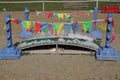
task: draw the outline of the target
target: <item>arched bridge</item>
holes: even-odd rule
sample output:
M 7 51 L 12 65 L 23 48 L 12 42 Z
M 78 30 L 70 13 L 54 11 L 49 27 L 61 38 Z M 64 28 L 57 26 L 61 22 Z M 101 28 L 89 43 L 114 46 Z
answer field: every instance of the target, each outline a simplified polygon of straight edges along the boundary
M 46 46 L 53 45 L 63 45 L 67 46 L 80 47 L 91 50 L 96 51 L 98 48 L 99 50 L 99 45 L 97 44 L 95 40 L 91 41 L 83 39 L 76 38 L 64 37 L 44 37 L 46 38 L 40 37 L 35 37 L 37 38 L 33 38 L 22 41 L 17 47 L 21 49 L 21 50 L 25 50 L 25 49 L 37 47 L 41 46 L 45 46 L 46 44 Z

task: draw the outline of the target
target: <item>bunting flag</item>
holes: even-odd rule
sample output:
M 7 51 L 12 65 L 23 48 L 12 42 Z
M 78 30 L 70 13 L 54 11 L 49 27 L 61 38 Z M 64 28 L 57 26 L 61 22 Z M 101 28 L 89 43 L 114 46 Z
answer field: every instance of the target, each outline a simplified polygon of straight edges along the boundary
M 84 17 L 85 15 L 84 11 L 83 13 L 82 11 L 80 14 L 81 17 Z
M 60 24 L 59 23 L 58 28 L 56 32 L 56 35 L 59 35 L 64 25 L 65 24 Z
M 54 15 L 50 12 L 45 12 L 45 17 L 46 15 L 49 19 L 50 18 Z
M 66 32 L 68 35 L 70 33 L 72 25 L 70 24 L 65 24 Z
M 16 24 L 20 24 L 20 22 L 21 21 L 12 19 L 11 22 L 12 23 Z
M 116 39 L 116 35 L 114 34 L 112 34 L 110 41 L 111 43 Z
M 26 30 L 29 31 L 30 31 L 31 26 L 31 22 L 30 21 L 26 21 Z
M 86 13 L 87 16 L 91 16 L 90 15 L 89 11 L 88 13 Z
M 36 12 L 37 17 L 40 13 L 40 11 L 36 11 Z
M 64 14 L 62 13 L 60 13 L 60 18 L 63 19 L 64 19 Z
M 52 24 L 49 24 L 49 28 L 51 35 L 54 35 L 54 30 L 53 32 Z
M 26 22 L 25 21 L 21 21 L 22 30 L 24 31 L 28 30 L 26 28 Z
M 52 17 L 55 17 L 56 15 L 56 13 L 52 13 Z
M 36 22 L 35 25 L 35 32 L 38 33 L 40 32 L 41 28 L 41 27 L 40 23 Z
M 57 14 L 58 19 L 62 18 L 61 17 L 60 13 L 57 13 Z
M 103 31 L 106 31 L 107 27 L 107 23 L 105 22 L 103 23 L 99 26 Z
M 32 21 L 31 24 L 31 28 L 34 27 L 35 27 L 35 22 Z
M 92 29 L 93 22 L 87 21 L 85 22 L 83 22 L 84 32 L 91 31 Z
M 72 29 L 74 34 L 76 34 L 76 33 L 78 30 L 80 26 L 80 24 L 78 24 L 74 23 L 73 25 L 72 23 Z
M 74 18 L 70 16 L 66 16 L 66 22 L 74 22 Z
M 45 31 L 48 35 L 49 30 L 49 26 L 47 25 L 45 29 Z
M 92 29 L 95 29 L 96 28 L 96 24 L 97 24 L 95 20 L 93 23 Z
M 50 11 L 48 14 L 48 18 L 52 18 L 52 13 Z
M 57 23 L 53 23 L 52 25 L 54 33 L 55 35 L 58 28 L 59 24 Z
M 47 22 L 43 22 L 42 24 L 41 22 L 41 28 L 42 26 L 41 30 L 44 32 L 47 32 L 48 30 L 48 23 Z

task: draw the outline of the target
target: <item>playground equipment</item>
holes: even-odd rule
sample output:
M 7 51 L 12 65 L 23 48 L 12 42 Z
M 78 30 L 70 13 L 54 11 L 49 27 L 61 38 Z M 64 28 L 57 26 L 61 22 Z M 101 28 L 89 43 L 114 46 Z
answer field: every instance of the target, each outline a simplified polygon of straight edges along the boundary
M 6 16 L 6 34 L 7 44 L 5 48 L 1 51 L 0 52 L 0 59 L 19 59 L 21 55 L 21 50 L 16 48 L 16 46 L 13 46 L 12 43 L 12 37 L 11 24 L 11 17 L 8 13 Z

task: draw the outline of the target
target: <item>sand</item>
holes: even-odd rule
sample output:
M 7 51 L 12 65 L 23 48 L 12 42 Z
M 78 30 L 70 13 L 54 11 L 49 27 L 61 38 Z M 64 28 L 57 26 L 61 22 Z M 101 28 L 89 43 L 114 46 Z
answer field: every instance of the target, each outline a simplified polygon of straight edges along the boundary
M 0 60 L 0 80 L 120 80 L 120 61 L 100 61 L 96 60 L 94 56 L 88 55 L 68 55 L 50 54 L 48 55 L 42 54 L 38 55 L 24 55 L 18 60 Z M 5 14 L 10 13 L 12 17 L 12 18 L 19 19 L 24 19 L 24 13 L 22 12 L 0 12 L 0 24 L 1 28 L 0 29 L 0 50 L 5 47 L 6 43 L 6 41 L 5 37 L 6 33 L 4 29 L 5 18 Z M 120 22 L 120 14 L 113 14 L 113 15 L 115 22 L 114 31 L 117 36 L 117 37 L 113 43 L 111 44 L 120 54 L 120 44 L 119 46 L 120 38 L 120 32 L 119 28 Z M 30 13 L 30 20 L 33 21 L 48 21 L 52 22 L 55 21 L 60 22 L 61 20 L 56 19 L 58 18 L 48 19 L 47 17 L 39 15 L 37 17 L 35 13 Z M 18 37 L 21 30 L 20 25 L 12 24 L 13 42 L 14 45 L 17 41 L 18 42 L 23 40 Z M 81 20 L 89 20 L 93 18 L 92 14 L 90 17 L 78 18 L 76 19 Z M 107 14 L 102 14 L 100 12 L 98 17 L 99 19 L 106 18 Z M 103 42 L 102 46 L 103 44 L 104 46 L 105 39 L 104 37 Z M 105 37 L 105 32 L 103 32 L 103 33 Z

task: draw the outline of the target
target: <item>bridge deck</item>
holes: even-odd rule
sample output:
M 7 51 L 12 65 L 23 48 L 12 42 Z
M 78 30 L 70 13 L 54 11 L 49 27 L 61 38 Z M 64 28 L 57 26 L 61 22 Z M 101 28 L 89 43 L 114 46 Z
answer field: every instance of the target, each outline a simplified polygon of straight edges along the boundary
M 47 45 L 45 46 L 52 45 L 58 45 L 71 46 L 80 47 L 92 50 L 96 50 L 100 47 L 99 46 L 94 39 L 95 38 L 89 37 L 85 37 L 87 36 L 82 37 L 78 37 L 78 33 L 77 36 L 70 34 L 67 36 L 49 36 L 43 37 L 39 35 L 34 35 L 31 37 L 30 37 L 19 44 L 20 45 L 16 46 L 22 50 L 28 49 L 29 48 L 33 48 L 39 46 L 43 46 Z

